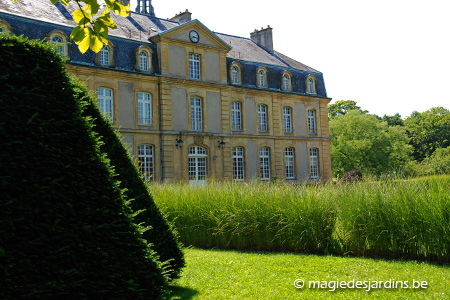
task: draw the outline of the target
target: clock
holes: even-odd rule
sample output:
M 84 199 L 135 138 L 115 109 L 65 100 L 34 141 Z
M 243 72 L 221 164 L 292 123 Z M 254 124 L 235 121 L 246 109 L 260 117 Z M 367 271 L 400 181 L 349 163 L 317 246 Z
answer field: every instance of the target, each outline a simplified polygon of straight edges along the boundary
M 191 41 L 191 42 L 196 43 L 199 41 L 199 34 L 194 30 L 192 30 L 191 32 L 190 30 L 189 37 Z

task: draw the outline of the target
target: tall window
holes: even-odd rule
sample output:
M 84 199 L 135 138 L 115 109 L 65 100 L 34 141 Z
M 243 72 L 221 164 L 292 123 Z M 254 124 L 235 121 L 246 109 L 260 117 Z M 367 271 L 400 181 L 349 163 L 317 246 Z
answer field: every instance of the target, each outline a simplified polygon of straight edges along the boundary
M 269 180 L 270 178 L 270 149 L 267 147 L 263 147 L 259 149 L 260 165 L 260 176 L 261 180 Z
M 232 83 L 234 84 L 238 84 L 239 82 L 239 72 L 237 67 L 235 66 L 233 66 L 232 69 Z
M 258 119 L 259 131 L 262 132 L 266 132 L 268 131 L 267 116 L 267 106 L 265 105 L 258 105 Z
M 289 107 L 283 107 L 283 112 L 284 128 L 284 132 L 287 133 L 291 133 L 293 132 L 292 125 L 292 109 Z
M 284 74 L 283 77 L 283 90 L 285 91 L 289 91 L 290 89 L 290 79 L 288 75 L 286 74 Z
M 309 77 L 307 80 L 307 92 L 310 93 L 315 93 L 315 83 L 314 78 Z
M 139 57 L 140 55 L 140 70 L 143 71 L 148 71 L 149 68 L 148 67 L 149 60 L 148 55 L 146 51 L 141 51 Z
M 316 111 L 314 110 L 308 110 L 308 124 L 309 134 L 315 134 L 317 133 L 316 122 Z
M 319 165 L 318 150 L 317 148 L 314 148 L 310 149 L 310 176 L 312 179 L 319 178 Z
M 150 93 L 138 92 L 138 124 L 141 125 L 151 125 L 152 123 L 152 99 Z
M 234 147 L 233 150 L 233 179 L 236 181 L 243 181 L 244 179 L 244 148 L 242 147 Z
M 139 145 L 138 149 L 138 153 L 139 165 L 140 172 L 144 177 L 145 180 L 149 179 L 153 181 L 154 179 L 154 150 L 153 146 L 149 145 Z
M 98 88 L 98 102 L 99 108 L 102 114 L 108 117 L 112 118 L 113 116 L 113 90 L 108 88 Z
M 189 180 L 193 183 L 197 183 L 205 181 L 207 174 L 206 164 L 207 154 L 206 149 L 201 147 L 191 147 L 188 149 L 189 167 Z
M 264 71 L 260 70 L 258 72 L 258 82 L 260 87 L 265 87 L 265 75 Z
M 109 60 L 109 49 L 105 44 L 101 50 L 100 49 L 99 57 L 99 61 L 100 65 L 104 66 L 108 66 L 110 65 Z
M 239 102 L 232 102 L 231 106 L 232 114 L 232 130 L 242 130 L 242 126 L 241 107 L 241 103 Z
M 295 179 L 295 169 L 294 152 L 295 154 L 294 148 L 286 148 L 285 151 L 285 165 L 286 179 Z
M 62 44 L 63 43 L 63 39 L 59 36 L 56 36 L 56 35 L 52 37 L 52 44 L 54 44 L 58 45 L 57 47 L 57 51 L 60 55 L 64 55 L 64 48 Z
M 191 100 L 191 126 L 192 130 L 197 131 L 202 131 L 203 129 L 202 108 L 202 101 L 200 98 L 196 97 L 192 97 Z
M 200 79 L 200 55 L 198 54 L 191 54 L 193 53 L 189 54 L 189 64 L 190 78 L 193 79 Z

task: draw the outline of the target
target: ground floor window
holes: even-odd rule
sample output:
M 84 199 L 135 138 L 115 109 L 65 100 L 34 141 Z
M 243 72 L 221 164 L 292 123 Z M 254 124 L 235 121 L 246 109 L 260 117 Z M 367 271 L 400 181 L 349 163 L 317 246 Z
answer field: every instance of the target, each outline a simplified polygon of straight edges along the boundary
M 286 148 L 285 151 L 285 165 L 286 179 L 295 179 L 295 171 L 294 156 L 294 152 L 295 154 L 294 148 Z
M 243 181 L 244 179 L 244 148 L 242 147 L 234 147 L 233 150 L 233 179 L 236 181 Z
M 141 173 L 144 177 L 145 180 L 149 179 L 153 181 L 154 179 L 154 147 L 150 145 L 139 145 L 138 150 L 139 168 Z
M 320 178 L 319 177 L 319 163 L 318 150 L 317 148 L 313 148 L 311 149 L 310 150 L 310 175 L 312 179 Z
M 263 147 L 259 149 L 260 165 L 260 179 L 263 180 L 269 180 L 270 178 L 270 149 L 267 147 Z
M 207 153 L 205 148 L 199 147 L 190 147 L 188 153 L 189 157 L 188 162 L 189 160 L 189 179 L 191 183 L 202 183 L 206 180 L 207 172 Z

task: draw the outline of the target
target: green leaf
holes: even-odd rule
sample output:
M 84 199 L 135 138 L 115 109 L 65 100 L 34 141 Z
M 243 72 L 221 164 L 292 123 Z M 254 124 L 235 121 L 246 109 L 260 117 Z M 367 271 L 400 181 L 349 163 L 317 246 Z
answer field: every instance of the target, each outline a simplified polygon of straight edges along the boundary
M 74 28 L 70 36 L 70 40 L 71 38 L 75 43 L 79 43 L 84 37 L 86 33 L 85 33 L 84 29 L 86 29 L 81 27 L 82 26 L 78 26 Z
M 61 2 L 62 4 L 67 6 L 68 5 L 70 0 L 61 0 Z
M 101 36 L 106 38 L 108 35 L 108 26 L 106 26 L 104 22 L 100 19 L 100 18 L 96 20 L 94 24 L 94 31 Z
M 103 48 L 103 44 L 102 42 L 92 29 L 91 28 L 89 33 L 90 35 L 90 48 L 96 53 L 97 53 Z
M 75 10 L 72 14 L 72 16 L 75 22 L 78 23 L 83 19 L 85 18 L 85 15 L 81 9 L 79 9 Z

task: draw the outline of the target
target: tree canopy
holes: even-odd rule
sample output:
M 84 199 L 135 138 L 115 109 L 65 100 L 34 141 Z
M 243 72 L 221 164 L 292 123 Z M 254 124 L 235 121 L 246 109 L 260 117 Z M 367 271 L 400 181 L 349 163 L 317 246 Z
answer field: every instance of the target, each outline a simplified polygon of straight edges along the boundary
M 366 110 L 362 110 L 361 107 L 360 107 L 356 105 L 356 101 L 350 100 L 338 100 L 333 104 L 329 104 L 328 107 L 329 117 L 332 118 L 336 117 L 340 115 L 344 115 L 350 111 L 355 110 L 365 114 L 369 112 Z
M 406 162 L 410 160 L 411 146 L 408 144 L 409 140 L 404 128 L 399 126 L 389 127 L 387 123 L 378 119 L 375 115 L 366 114 L 358 110 L 350 110 L 344 114 L 330 120 L 330 130 L 331 150 L 332 166 L 333 174 L 339 177 L 349 171 L 356 169 L 372 173 L 377 174 L 393 169 L 400 168 Z
M 70 37 L 78 46 L 81 53 L 85 53 L 89 49 L 97 53 L 108 43 L 107 37 L 109 30 L 117 28 L 116 24 L 111 18 L 110 11 L 121 16 L 126 17 L 129 15 L 130 8 L 129 4 L 125 5 L 123 4 L 123 0 L 104 0 L 106 5 L 103 11 L 100 10 L 100 0 L 72 0 L 77 3 L 78 8 L 72 14 L 73 19 L 78 25 L 73 29 Z M 63 4 L 67 6 L 71 0 L 50 0 L 54 5 L 59 1 Z M 12 0 L 15 2 L 19 0 Z

